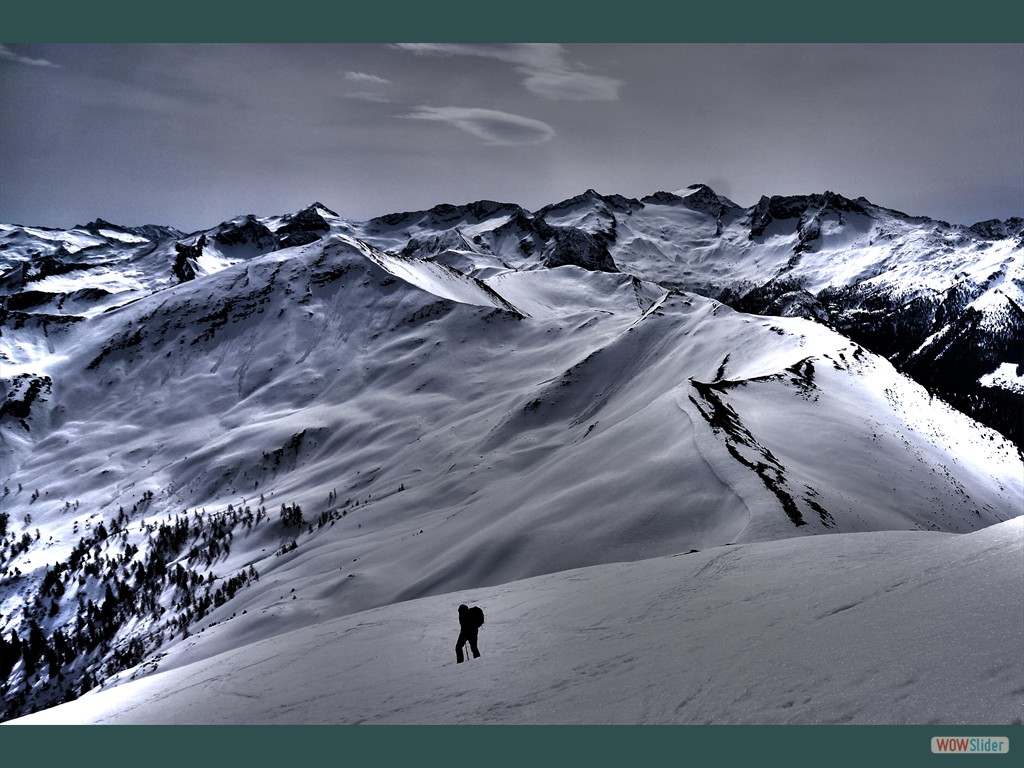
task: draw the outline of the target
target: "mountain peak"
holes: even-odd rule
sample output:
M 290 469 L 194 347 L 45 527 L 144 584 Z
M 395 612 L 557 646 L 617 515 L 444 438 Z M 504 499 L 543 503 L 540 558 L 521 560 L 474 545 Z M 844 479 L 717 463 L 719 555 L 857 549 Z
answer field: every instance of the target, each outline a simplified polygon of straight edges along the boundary
M 702 183 L 691 184 L 686 188 L 672 192 L 660 191 L 641 199 L 642 204 L 667 205 L 680 205 L 695 211 L 707 213 L 716 218 L 720 217 L 725 210 L 739 208 L 733 201 L 716 193 L 709 185 Z
M 607 209 L 613 209 L 625 213 L 630 213 L 644 206 L 641 202 L 634 198 L 628 198 L 620 194 L 603 195 L 591 187 L 582 193 L 575 196 L 544 207 L 537 212 L 537 216 L 543 216 L 548 213 L 567 210 L 581 206 L 602 206 Z
M 254 214 L 250 214 L 222 224 L 213 236 L 218 243 L 228 246 L 251 244 L 262 250 L 275 249 L 277 242 L 274 235 Z
M 685 190 L 679 190 L 674 193 L 680 196 L 685 196 L 697 192 L 708 192 L 714 194 L 714 190 L 708 185 L 704 183 L 697 183 L 686 186 Z
M 110 222 L 98 217 L 92 221 L 86 224 L 75 227 L 83 230 L 95 232 L 101 229 L 104 229 L 121 232 L 127 232 L 128 230 L 124 227 Z
M 737 204 L 728 198 L 718 194 L 708 184 L 698 183 L 689 186 L 681 195 L 687 206 L 697 210 L 701 210 L 711 213 L 717 217 L 721 215 L 724 210 L 740 208 Z
M 307 214 L 328 215 L 336 217 L 340 215 L 317 200 L 316 202 L 315 202 L 298 212 L 297 215 Z
M 86 224 L 76 226 L 72 229 L 80 229 L 96 235 L 101 235 L 100 230 L 138 236 L 153 241 L 171 238 L 178 238 L 185 236 L 183 232 L 174 227 L 164 225 L 150 224 L 135 226 L 126 226 L 112 223 L 102 218 L 97 218 Z
M 680 203 L 683 199 L 682 195 L 672 192 L 659 191 L 641 198 L 641 203 L 645 204 L 664 205 L 672 205 Z
M 857 213 L 869 215 L 868 206 L 874 207 L 866 199 L 851 200 L 839 194 L 827 190 L 823 193 L 814 193 L 807 195 L 788 195 L 762 196 L 756 205 L 750 209 L 751 229 L 751 237 L 760 237 L 770 222 L 795 218 L 802 219 L 807 216 L 813 217 L 825 211 L 832 211 L 842 213 Z

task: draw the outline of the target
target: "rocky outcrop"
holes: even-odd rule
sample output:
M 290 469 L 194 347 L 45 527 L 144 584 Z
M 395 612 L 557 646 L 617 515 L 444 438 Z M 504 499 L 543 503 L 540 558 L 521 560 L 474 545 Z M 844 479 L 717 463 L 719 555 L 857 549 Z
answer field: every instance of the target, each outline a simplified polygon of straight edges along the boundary
M 314 204 L 290 216 L 285 218 L 285 223 L 276 230 L 280 247 L 284 248 L 304 245 L 315 241 L 319 239 L 330 230 L 330 226 L 321 214 L 321 210 L 331 215 L 337 215 L 317 202 Z
M 223 246 L 232 247 L 250 245 L 261 251 L 268 251 L 275 250 L 278 245 L 278 241 L 273 232 L 252 215 L 248 215 L 241 220 L 226 224 L 215 234 L 213 239 Z
M 194 280 L 196 276 L 194 263 L 202 254 L 203 249 L 206 245 L 207 241 L 205 234 L 201 234 L 194 244 L 179 242 L 175 244 L 176 257 L 172 267 L 173 272 L 180 282 Z

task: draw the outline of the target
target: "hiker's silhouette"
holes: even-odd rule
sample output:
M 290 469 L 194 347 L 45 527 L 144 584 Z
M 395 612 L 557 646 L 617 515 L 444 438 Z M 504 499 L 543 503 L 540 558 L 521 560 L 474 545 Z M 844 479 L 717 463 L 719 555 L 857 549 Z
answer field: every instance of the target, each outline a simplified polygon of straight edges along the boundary
M 468 642 L 474 658 L 481 657 L 477 645 L 477 637 L 479 628 L 483 623 L 483 611 L 478 607 L 468 608 L 464 603 L 458 606 L 460 630 L 456 646 L 456 653 L 457 663 L 464 662 L 463 646 Z

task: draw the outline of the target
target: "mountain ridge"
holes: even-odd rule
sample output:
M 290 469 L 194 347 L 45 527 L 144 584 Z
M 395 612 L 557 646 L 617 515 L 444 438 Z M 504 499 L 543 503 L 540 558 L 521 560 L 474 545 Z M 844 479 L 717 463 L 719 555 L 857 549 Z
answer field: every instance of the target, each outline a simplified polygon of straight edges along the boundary
M 5 718 L 159 667 L 164 654 L 196 659 L 193 636 L 212 627 L 238 644 L 392 604 L 562 572 L 728 545 L 871 531 L 977 531 L 1016 517 L 1023 491 L 1021 447 L 910 379 L 898 369 L 962 370 L 964 388 L 987 376 L 1014 407 L 1013 347 L 1022 332 L 1013 315 L 1021 285 L 1021 247 L 1014 241 L 898 217 L 821 196 L 796 215 L 774 216 L 752 241 L 748 213 L 699 184 L 686 197 L 672 193 L 634 200 L 589 192 L 534 213 L 501 202 L 442 207 L 359 223 L 345 220 L 319 203 L 276 217 L 240 216 L 189 236 L 152 239 L 98 225 L 95 231 L 0 227 L 4 385 L 0 432 L 4 456 L 0 512 L 0 640 L 18 639 L 18 659 L 3 673 Z M 237 617 L 260 614 L 258 631 Z

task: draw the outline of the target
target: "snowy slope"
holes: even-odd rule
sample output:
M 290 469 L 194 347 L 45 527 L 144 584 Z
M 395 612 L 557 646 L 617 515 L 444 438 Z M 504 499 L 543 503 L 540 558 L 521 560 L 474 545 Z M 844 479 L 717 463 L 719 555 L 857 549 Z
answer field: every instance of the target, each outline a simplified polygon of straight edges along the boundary
M 807 318 L 750 315 L 667 282 L 623 271 L 623 233 L 660 218 L 687 220 L 689 242 L 737 227 L 748 212 L 702 188 L 635 201 L 589 193 L 533 214 L 497 203 L 451 206 L 354 224 L 319 205 L 274 218 L 238 217 L 205 232 L 152 243 L 109 274 L 143 273 L 130 301 L 77 315 L 55 329 L 55 314 L 17 310 L 5 314 L 5 399 L 0 416 L 5 533 L 0 538 L 0 639 L 37 633 L 39 647 L 70 636 L 71 647 L 34 670 L 16 661 L 4 697 L 10 713 L 42 706 L 143 663 L 143 671 L 193 665 L 214 653 L 404 601 L 492 587 L 573 569 L 648 559 L 726 545 L 871 531 L 981 531 L 1021 514 L 1024 467 L 1014 444 L 939 400 L 857 342 Z M 195 642 L 215 626 L 221 645 Z M 1008 261 L 1000 291 L 1016 284 Z
M 170 281 L 161 278 L 163 258 L 169 249 L 168 241 L 184 234 L 169 227 L 122 228 L 99 221 L 69 230 L 59 230 L 0 224 L 0 275 L 8 309 L 12 298 L 26 294 L 16 307 L 34 314 L 47 310 L 55 314 L 75 314 L 61 304 L 60 299 L 88 290 L 123 296 L 101 300 L 94 296 L 87 315 L 166 286 Z M 51 298 L 49 305 L 33 294 L 49 294 Z
M 724 724 L 751 723 L 1022 724 L 1020 686 L 1024 671 L 1020 648 L 1024 606 L 1021 589 L 1024 517 L 971 534 L 866 533 L 723 547 L 679 556 L 574 570 L 534 579 L 386 606 L 237 647 L 221 625 L 189 641 L 218 652 L 199 662 L 156 673 L 13 722 L 26 724 L 201 724 L 420 723 L 440 724 L 523 723 Z M 487 620 L 479 635 L 482 658 L 454 664 L 455 608 L 460 601 L 484 606 Z M 286 611 L 287 603 L 270 604 L 230 623 L 257 625 L 262 614 Z

